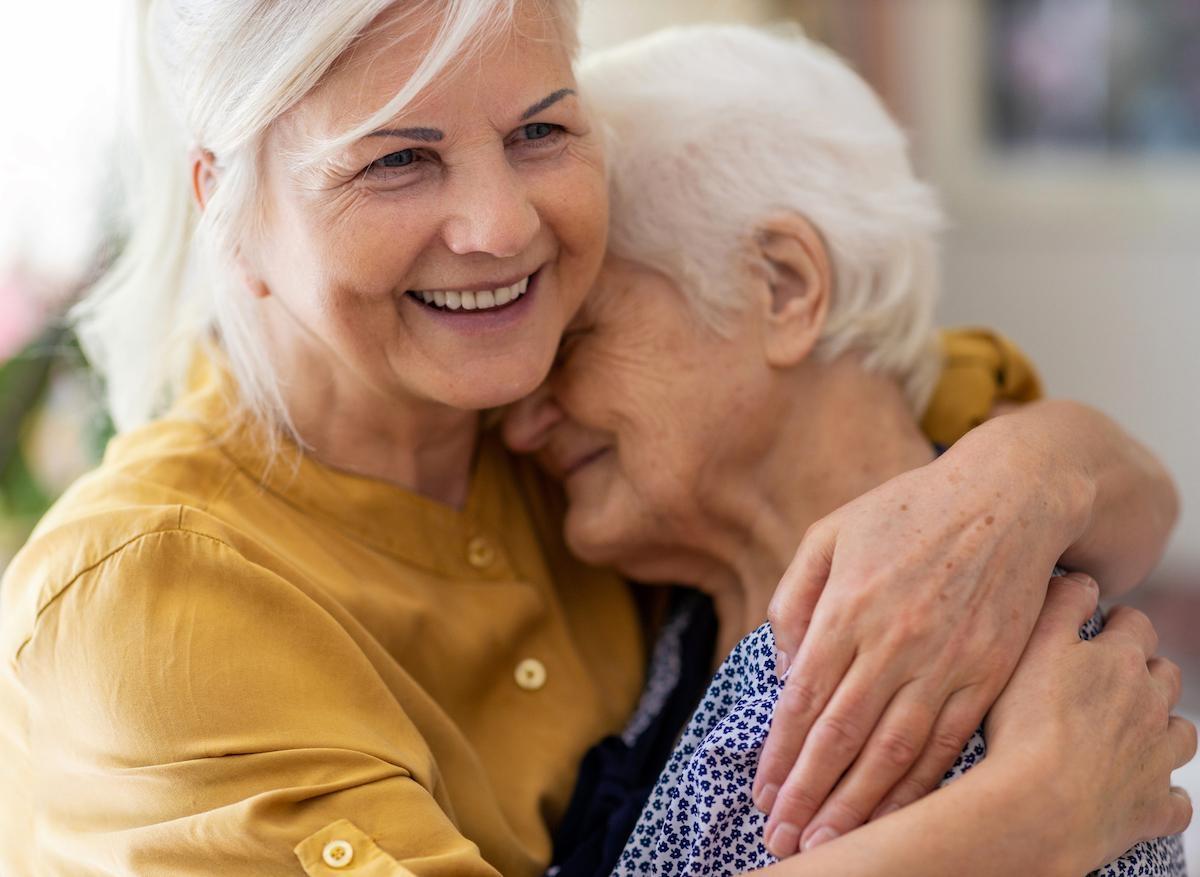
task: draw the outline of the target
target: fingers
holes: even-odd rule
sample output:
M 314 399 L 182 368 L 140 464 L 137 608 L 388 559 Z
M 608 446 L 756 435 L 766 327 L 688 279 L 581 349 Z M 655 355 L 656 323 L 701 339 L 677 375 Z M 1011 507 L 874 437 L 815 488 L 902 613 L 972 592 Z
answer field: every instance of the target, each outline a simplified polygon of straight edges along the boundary
M 805 535 L 793 559 L 776 589 L 768 609 L 768 617 L 780 656 L 777 671 L 781 676 L 796 655 L 810 623 L 815 606 L 829 575 L 836 538 L 834 528 L 820 528 L 813 525 Z
M 873 820 L 918 800 L 937 787 L 980 725 L 989 705 L 988 698 L 976 689 L 963 689 L 952 694 L 935 723 L 925 748 L 911 769 L 892 789 L 872 815 Z
M 914 682 L 904 687 L 896 694 L 862 752 L 801 835 L 801 849 L 806 849 L 842 835 L 865 823 L 894 785 L 907 773 L 924 749 L 942 704 L 943 696 L 941 692 Z
M 1147 668 L 1155 683 L 1163 693 L 1168 711 L 1172 709 L 1178 704 L 1182 690 L 1182 676 L 1180 668 L 1173 662 L 1168 659 L 1160 657 L 1153 657 L 1147 663 Z
M 1193 817 L 1193 806 L 1187 791 L 1181 788 L 1172 786 L 1162 808 L 1159 812 L 1156 826 L 1150 830 L 1150 836 L 1159 837 L 1182 834 L 1190 824 Z
M 1172 757 L 1173 769 L 1178 769 L 1188 763 L 1195 756 L 1197 749 L 1197 730 L 1195 724 L 1180 716 L 1174 715 L 1169 718 L 1167 731 Z
M 1145 614 L 1128 606 L 1117 605 L 1107 615 L 1104 631 L 1099 635 L 1102 637 L 1127 636 L 1139 645 L 1146 659 L 1152 658 L 1158 650 L 1158 636 L 1152 624 Z
M 803 832 L 838 780 L 859 754 L 896 688 L 876 671 L 861 669 L 860 663 L 855 665 L 820 716 L 812 723 L 811 730 L 795 763 L 779 790 L 765 827 L 766 844 L 773 854 L 781 858 L 796 852 Z
M 1073 642 L 1078 640 L 1079 629 L 1095 612 L 1099 597 L 1099 587 L 1092 578 L 1082 573 L 1073 572 L 1065 576 L 1056 576 L 1051 579 L 1043 607 L 1035 627 L 1030 646 L 1044 637 Z
M 752 793 L 756 806 L 764 812 L 771 812 L 778 795 L 797 759 L 816 718 L 820 715 L 851 664 L 854 653 L 843 641 L 830 637 L 814 637 L 806 640 L 800 648 L 795 668 L 788 676 L 778 701 L 767 739 L 760 757 Z

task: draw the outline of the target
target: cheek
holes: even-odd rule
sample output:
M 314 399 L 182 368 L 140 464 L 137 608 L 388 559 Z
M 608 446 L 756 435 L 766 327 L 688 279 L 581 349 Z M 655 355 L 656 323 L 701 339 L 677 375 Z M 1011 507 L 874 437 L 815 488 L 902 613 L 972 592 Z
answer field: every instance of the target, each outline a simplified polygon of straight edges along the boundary
M 560 247 L 560 269 L 567 284 L 564 292 L 569 302 L 571 315 L 579 307 L 598 273 L 605 249 L 608 224 L 608 206 L 606 185 L 602 174 L 588 168 L 572 174 L 543 201 L 542 215 Z

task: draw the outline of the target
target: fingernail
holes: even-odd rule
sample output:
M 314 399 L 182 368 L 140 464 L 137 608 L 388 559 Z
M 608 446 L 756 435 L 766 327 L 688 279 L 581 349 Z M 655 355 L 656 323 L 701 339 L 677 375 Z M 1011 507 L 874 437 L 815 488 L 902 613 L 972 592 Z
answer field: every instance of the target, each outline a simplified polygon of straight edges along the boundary
M 835 829 L 828 827 L 822 827 L 813 833 L 807 840 L 804 845 L 804 850 L 807 851 L 815 847 L 833 840 L 837 838 L 839 834 Z
M 1065 577 L 1076 581 L 1088 587 L 1089 589 L 1099 591 L 1099 586 L 1093 577 L 1081 572 L 1073 571 L 1067 573 Z
M 899 804 L 895 803 L 890 803 L 881 806 L 871 815 L 871 821 L 879 819 L 892 813 L 899 809 Z
M 786 652 L 776 649 L 776 660 L 775 669 L 777 677 L 782 681 L 790 665 L 790 657 Z
M 797 842 L 799 838 L 799 831 L 796 826 L 789 823 L 784 823 L 779 825 L 771 835 L 768 845 L 769 850 L 778 858 L 783 858 L 794 854 L 797 850 Z
M 761 812 L 765 813 L 769 813 L 774 804 L 779 791 L 779 786 L 775 784 L 767 784 L 762 789 L 756 799 L 756 805 Z

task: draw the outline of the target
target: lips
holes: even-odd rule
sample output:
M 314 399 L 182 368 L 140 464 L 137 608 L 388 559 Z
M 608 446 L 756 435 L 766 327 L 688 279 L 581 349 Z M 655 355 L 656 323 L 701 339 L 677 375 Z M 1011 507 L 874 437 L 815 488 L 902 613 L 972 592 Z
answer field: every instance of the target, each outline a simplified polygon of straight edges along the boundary
M 474 291 L 468 290 L 409 291 L 408 295 L 418 299 L 428 306 L 447 311 L 485 311 L 503 307 L 516 301 L 526 293 L 530 278 L 526 277 L 511 285 L 499 287 L 495 289 Z
M 601 447 L 588 452 L 574 458 L 562 468 L 562 478 L 565 480 L 609 452 L 612 449 L 608 447 Z
M 509 306 L 517 302 L 526 294 L 539 272 L 536 271 L 509 283 L 504 283 L 492 288 L 421 290 L 407 290 L 406 295 L 416 301 L 432 309 L 446 313 L 465 314 L 492 312 Z

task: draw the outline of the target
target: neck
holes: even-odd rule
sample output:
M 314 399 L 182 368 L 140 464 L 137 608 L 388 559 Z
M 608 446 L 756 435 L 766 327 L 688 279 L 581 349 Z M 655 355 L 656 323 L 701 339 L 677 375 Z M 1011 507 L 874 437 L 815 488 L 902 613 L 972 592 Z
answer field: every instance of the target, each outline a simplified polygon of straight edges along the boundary
M 336 358 L 299 343 L 276 345 L 276 358 L 287 365 L 283 372 L 294 377 L 283 387 L 284 402 L 307 454 L 330 467 L 394 484 L 455 508 L 464 507 L 469 489 L 471 468 L 479 433 L 479 413 L 455 408 L 408 394 L 401 398 L 355 378 L 348 370 L 336 367 Z
M 810 366 L 807 373 L 787 377 L 791 387 L 787 401 L 773 409 L 785 413 L 772 419 L 769 436 L 748 455 L 742 472 L 722 475 L 721 483 L 700 493 L 701 524 L 695 528 L 694 546 L 703 545 L 708 569 L 694 582 L 713 597 L 720 624 L 720 655 L 725 654 L 740 638 L 766 620 L 767 606 L 805 531 L 818 520 L 889 479 L 933 460 L 933 449 L 921 433 L 901 390 L 893 380 L 865 372 L 854 358 L 844 357 L 832 363 Z
M 394 484 L 455 508 L 464 507 L 469 489 L 471 465 L 478 439 L 479 415 L 475 412 L 461 411 L 432 403 L 401 405 L 394 398 L 374 399 L 374 404 L 365 404 L 329 386 L 322 392 L 307 388 L 302 398 L 286 399 L 297 431 L 306 447 L 306 452 L 327 466 Z

